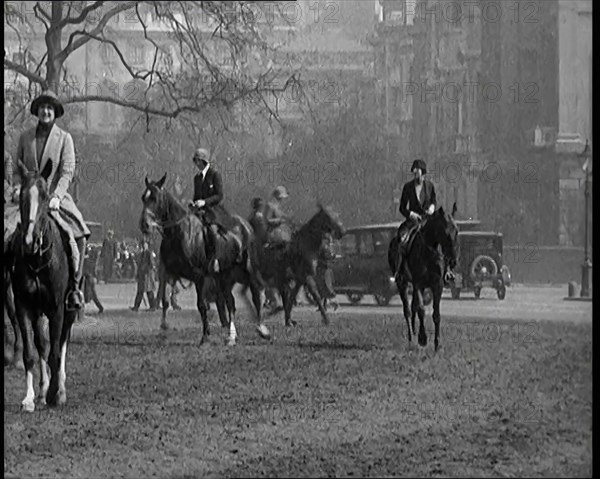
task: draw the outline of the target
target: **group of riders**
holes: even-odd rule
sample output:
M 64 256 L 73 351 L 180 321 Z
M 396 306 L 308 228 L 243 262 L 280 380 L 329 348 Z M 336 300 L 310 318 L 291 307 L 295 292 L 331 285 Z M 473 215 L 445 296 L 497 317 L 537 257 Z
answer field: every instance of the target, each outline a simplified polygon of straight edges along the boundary
M 66 304 L 67 309 L 83 309 L 85 297 L 80 289 L 87 240 L 91 234 L 79 210 L 68 191 L 76 165 L 72 136 L 54 123 L 64 114 L 64 108 L 56 94 L 51 91 L 46 91 L 33 100 L 29 112 L 38 118 L 37 126 L 26 131 L 20 137 L 15 161 L 24 163 L 28 171 L 41 171 L 51 162 L 51 172 L 47 180 L 50 198 L 49 209 L 56 222 L 69 238 L 67 252 L 70 258 L 70 278 Z M 220 269 L 220 256 L 218 235 L 225 235 L 235 227 L 234 219 L 223 205 L 224 194 L 221 174 L 214 166 L 209 149 L 199 148 L 193 153 L 193 162 L 199 171 L 194 178 L 194 191 L 193 198 L 188 205 L 193 212 L 201 216 L 208 225 L 207 257 L 209 261 L 209 273 L 218 273 Z M 405 184 L 402 192 L 399 211 L 407 218 L 398 231 L 400 246 L 397 274 L 404 274 L 404 260 L 411 234 L 436 207 L 435 185 L 422 177 L 427 173 L 425 162 L 417 158 L 410 169 L 414 174 L 414 179 Z M 254 198 L 252 202 L 252 213 L 248 219 L 260 244 L 264 248 L 284 246 L 292 240 L 294 225 L 289 215 L 285 212 L 284 203 L 289 196 L 285 186 L 278 186 L 272 193 L 271 198 L 265 206 L 263 198 Z M 5 246 L 10 243 L 19 222 L 19 172 L 10 156 L 5 161 L 5 230 L 4 234 Z M 242 245 L 238 237 L 240 247 L 237 261 L 241 261 Z

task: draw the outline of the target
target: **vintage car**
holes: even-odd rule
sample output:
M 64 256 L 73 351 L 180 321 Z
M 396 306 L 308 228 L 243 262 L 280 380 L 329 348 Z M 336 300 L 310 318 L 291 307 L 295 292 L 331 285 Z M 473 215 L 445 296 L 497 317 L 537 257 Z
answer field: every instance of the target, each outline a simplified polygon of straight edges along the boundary
M 506 287 L 511 285 L 511 275 L 507 266 L 503 264 L 503 237 L 501 233 L 477 230 L 481 222 L 475 221 L 456 221 L 459 228 L 459 240 L 460 254 L 458 264 L 455 270 L 456 276 L 454 280 L 450 282 L 449 287 L 453 298 L 458 299 L 462 291 L 473 291 L 476 298 L 479 298 L 483 287 L 491 287 L 496 289 L 498 298 L 502 301 L 506 295 Z
M 390 240 L 396 233 L 400 224 L 399 222 L 382 224 L 374 224 L 352 227 L 348 228 L 346 233 L 341 240 L 335 243 L 336 251 L 336 256 L 331 265 L 333 276 L 334 288 L 338 294 L 345 294 L 352 304 L 358 304 L 365 295 L 373 295 L 378 305 L 387 305 L 393 296 L 399 293 L 389 268 L 387 256 Z M 424 303 L 429 304 L 432 298 L 431 291 L 427 288 L 424 295 Z

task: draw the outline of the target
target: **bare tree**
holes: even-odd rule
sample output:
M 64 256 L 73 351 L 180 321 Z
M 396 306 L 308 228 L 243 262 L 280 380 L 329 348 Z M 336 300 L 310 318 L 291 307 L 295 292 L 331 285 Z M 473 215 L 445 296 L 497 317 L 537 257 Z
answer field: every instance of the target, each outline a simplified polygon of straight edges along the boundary
M 82 2 L 54 1 L 50 2 L 36 2 L 31 16 L 19 9 L 19 2 L 4 3 L 5 28 L 16 33 L 22 54 L 18 62 L 4 54 L 4 70 L 14 73 L 16 81 L 26 80 L 30 99 L 35 86 L 60 90 L 59 86 L 70 80 L 66 62 L 75 52 L 89 42 L 99 42 L 112 49 L 132 80 L 143 82 L 145 91 L 132 101 L 115 95 L 91 94 L 87 92 L 75 92 L 64 99 L 65 103 L 106 102 L 133 109 L 150 117 L 176 118 L 185 113 L 203 113 L 212 107 L 220 111 L 229 111 L 242 101 L 248 101 L 272 118 L 278 119 L 278 111 L 266 97 L 280 95 L 293 85 L 299 86 L 298 71 L 277 69 L 269 60 L 275 53 L 274 25 L 287 22 L 268 2 L 174 1 Z M 111 24 L 120 14 L 135 19 L 141 27 L 144 40 L 154 49 L 151 65 L 138 68 L 128 60 L 123 41 Z M 39 35 L 40 24 L 44 29 L 45 50 L 36 56 L 22 33 L 25 27 Z M 172 45 L 176 51 L 181 68 L 173 68 Z M 150 23 L 161 25 L 162 33 L 158 36 Z

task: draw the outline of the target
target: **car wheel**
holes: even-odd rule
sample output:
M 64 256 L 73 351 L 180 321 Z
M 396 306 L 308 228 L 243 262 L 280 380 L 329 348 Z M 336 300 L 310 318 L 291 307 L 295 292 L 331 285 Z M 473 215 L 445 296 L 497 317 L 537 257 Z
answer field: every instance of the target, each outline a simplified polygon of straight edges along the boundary
M 348 293 L 347 296 L 349 300 L 352 304 L 359 304 L 363 297 L 363 294 L 359 293 Z
M 478 255 L 474 260 L 471 266 L 470 273 L 472 278 L 483 278 L 481 277 L 495 278 L 498 273 L 498 267 L 496 263 L 493 258 L 487 255 Z
M 506 295 L 506 286 L 503 284 L 501 284 L 497 290 L 497 294 L 499 299 L 502 300 L 504 300 Z
M 481 291 L 481 287 L 479 286 L 475 286 L 474 288 L 474 292 L 475 298 L 479 299 L 480 297 Z
M 391 300 L 391 296 L 387 294 L 383 293 L 376 293 L 375 292 L 374 297 L 378 305 L 383 306 L 387 306 Z

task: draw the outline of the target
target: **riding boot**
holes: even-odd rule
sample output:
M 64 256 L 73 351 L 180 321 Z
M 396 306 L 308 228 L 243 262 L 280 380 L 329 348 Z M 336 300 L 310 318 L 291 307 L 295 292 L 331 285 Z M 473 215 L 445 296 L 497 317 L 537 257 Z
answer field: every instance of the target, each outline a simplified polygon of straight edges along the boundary
M 208 266 L 209 272 L 215 273 L 219 273 L 220 269 L 219 261 L 218 260 L 219 256 L 218 231 L 217 232 L 218 226 L 214 224 L 211 224 L 208 229 L 208 234 L 210 238 L 211 248 L 211 254 L 207 255 L 209 259 Z
M 84 254 L 86 245 L 86 237 L 82 237 L 75 240 L 75 244 L 71 251 L 72 255 L 74 271 L 70 281 L 69 290 L 66 301 L 68 310 L 80 310 L 84 308 L 84 297 L 83 293 L 80 289 L 83 273 Z M 78 264 L 74 263 L 77 259 Z
M 404 269 L 404 265 L 406 253 L 406 247 L 405 242 L 401 240 L 398 245 L 398 266 L 395 275 L 398 278 L 402 276 Z

